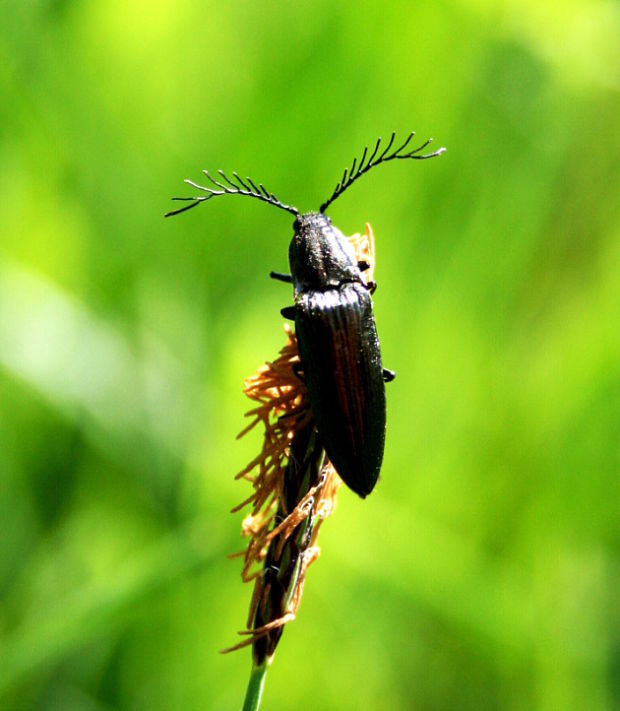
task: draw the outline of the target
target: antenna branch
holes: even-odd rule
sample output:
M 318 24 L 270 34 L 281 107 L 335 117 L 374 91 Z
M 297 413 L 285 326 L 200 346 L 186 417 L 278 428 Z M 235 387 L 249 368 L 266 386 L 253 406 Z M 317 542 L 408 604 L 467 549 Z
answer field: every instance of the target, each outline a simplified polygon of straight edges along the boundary
M 406 150 L 416 132 L 411 132 L 401 146 L 392 150 L 396 136 L 396 132 L 392 132 L 390 140 L 384 150 L 379 154 L 382 138 L 378 139 L 374 149 L 368 158 L 368 146 L 365 147 L 360 160 L 354 158 L 351 167 L 345 170 L 342 178 L 327 201 L 321 205 L 320 212 L 324 213 L 328 206 L 359 178 L 374 167 L 392 160 L 402 160 L 406 159 L 423 160 L 441 155 L 446 150 L 444 146 L 430 153 L 421 153 L 434 139 L 430 138 L 418 147 L 410 150 Z
M 187 178 L 184 182 L 196 189 L 208 194 L 186 197 L 172 197 L 176 201 L 190 201 L 189 205 L 167 212 L 164 217 L 173 216 L 194 208 L 201 203 L 222 195 L 241 195 L 257 199 L 289 212 L 297 216 L 299 212 L 296 207 L 284 204 L 265 188 L 262 183 L 258 185 L 249 177 L 244 180 L 234 171 L 231 178 L 221 170 L 217 170 L 219 180 L 212 176 L 207 169 L 202 171 L 213 188 L 206 185 L 201 185 Z

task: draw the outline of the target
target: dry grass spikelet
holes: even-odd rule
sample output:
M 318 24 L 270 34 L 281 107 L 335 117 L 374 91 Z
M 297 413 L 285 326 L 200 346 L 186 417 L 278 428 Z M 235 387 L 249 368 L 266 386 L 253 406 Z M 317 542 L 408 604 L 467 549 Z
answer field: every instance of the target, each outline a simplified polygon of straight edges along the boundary
M 235 478 L 247 480 L 253 485 L 253 493 L 232 510 L 236 512 L 247 506 L 252 509 L 242 522 L 242 534 L 249 540 L 246 549 L 230 557 L 243 557 L 242 578 L 245 582 L 255 581 L 246 629 L 238 633 L 246 638 L 240 643 L 221 651 L 226 653 L 252 644 L 255 664 L 260 665 L 273 655 L 285 624 L 295 618 L 301 600 L 307 569 L 320 555 L 316 541 L 321 524 L 336 508 L 336 492 L 342 483 L 320 444 L 312 417 L 307 389 L 298 374 L 300 362 L 296 336 L 287 323 L 284 327 L 287 341 L 276 359 L 260 367 L 257 372 L 244 381 L 244 394 L 256 404 L 246 415 L 252 421 L 237 437 L 241 437 L 262 423 L 264 434 L 261 451 Z M 349 238 L 358 260 L 369 265 L 362 275 L 367 283 L 372 283 L 375 259 L 372 229 L 367 223 L 365 235 L 356 234 Z

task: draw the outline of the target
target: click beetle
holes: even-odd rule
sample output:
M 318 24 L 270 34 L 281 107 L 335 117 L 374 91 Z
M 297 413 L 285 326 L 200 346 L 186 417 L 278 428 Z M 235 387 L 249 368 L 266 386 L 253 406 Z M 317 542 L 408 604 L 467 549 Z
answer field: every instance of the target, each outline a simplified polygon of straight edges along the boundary
M 403 144 L 394 149 L 395 132 L 384 149 L 379 138 L 371 154 L 365 147 L 360 160 L 354 159 L 331 195 L 316 212 L 300 213 L 296 207 L 284 204 L 263 186 L 248 178 L 242 179 L 235 171 L 230 178 L 220 169 L 217 180 L 207 170 L 203 171 L 212 187 L 200 185 L 190 180 L 184 181 L 207 195 L 173 198 L 191 203 L 166 215 L 176 215 L 220 195 L 242 195 L 258 199 L 295 215 L 294 234 L 289 249 L 290 275 L 272 272 L 272 278 L 291 283 L 294 289 L 294 305 L 281 310 L 284 317 L 294 320 L 300 355 L 300 376 L 307 385 L 312 413 L 322 446 L 344 483 L 363 498 L 372 491 L 378 478 L 383 458 L 386 422 L 385 382 L 392 380 L 395 374 L 383 368 L 371 297 L 376 284 L 364 280 L 362 274 L 370 265 L 358 262 L 348 240 L 332 223 L 326 212 L 327 207 L 359 178 L 375 166 L 397 159 L 426 159 L 440 155 L 445 149 L 423 154 L 432 139 L 413 149 L 409 148 L 413 131 Z

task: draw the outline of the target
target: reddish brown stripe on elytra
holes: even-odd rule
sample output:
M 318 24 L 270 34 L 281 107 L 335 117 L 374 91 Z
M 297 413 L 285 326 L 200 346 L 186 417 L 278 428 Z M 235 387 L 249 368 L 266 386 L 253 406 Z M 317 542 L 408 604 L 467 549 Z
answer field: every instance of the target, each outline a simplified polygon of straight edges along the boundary
M 361 325 L 361 318 L 357 309 L 347 309 L 343 308 L 332 312 L 335 323 L 335 337 L 332 343 L 332 360 L 334 364 L 334 372 L 340 374 L 336 381 L 337 400 L 341 410 L 345 416 L 349 438 L 355 458 L 361 457 L 364 443 L 364 397 L 363 380 L 360 365 L 360 346 L 359 336 Z M 356 292 L 351 292 L 350 304 L 358 301 Z

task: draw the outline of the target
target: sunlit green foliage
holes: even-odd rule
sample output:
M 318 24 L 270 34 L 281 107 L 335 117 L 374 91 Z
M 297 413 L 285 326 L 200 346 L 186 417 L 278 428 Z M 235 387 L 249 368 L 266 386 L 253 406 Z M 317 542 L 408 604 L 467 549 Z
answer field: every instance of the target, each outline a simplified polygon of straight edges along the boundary
M 363 145 L 395 130 L 433 137 L 449 151 L 437 160 L 379 167 L 335 203 L 329 214 L 347 234 L 371 221 L 377 241 L 375 310 L 386 365 L 399 373 L 388 389 L 388 434 L 382 479 L 366 502 L 343 490 L 337 512 L 321 531 L 322 559 L 310 570 L 299 618 L 286 629 L 266 685 L 264 709 L 427 709 L 594 710 L 620 707 L 620 135 L 618 5 L 612 0 L 386 3 L 316 1 L 275 3 L 118 0 L 6 0 L 0 4 L 0 694 L 1 709 L 134 710 L 239 708 L 250 671 L 250 654 L 218 655 L 244 623 L 250 592 L 225 554 L 240 548 L 240 519 L 227 511 L 250 492 L 232 477 L 257 451 L 259 436 L 233 441 L 244 424 L 241 380 L 285 343 L 278 308 L 290 302 L 290 289 L 266 278 L 270 269 L 285 271 L 291 216 L 245 198 L 223 198 L 166 221 L 170 196 L 191 194 L 181 178 L 201 179 L 201 168 L 239 170 L 301 209 L 317 208 Z

